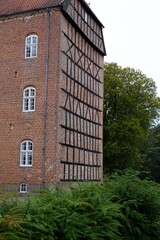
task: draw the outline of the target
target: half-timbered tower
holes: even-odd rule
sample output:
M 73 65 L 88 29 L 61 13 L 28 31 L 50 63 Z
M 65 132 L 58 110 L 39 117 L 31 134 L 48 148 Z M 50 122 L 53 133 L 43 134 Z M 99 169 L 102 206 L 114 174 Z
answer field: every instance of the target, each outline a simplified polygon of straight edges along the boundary
M 105 53 L 105 49 L 102 30 L 103 26 L 84 0 L 4 0 L 0 0 L 0 42 L 1 50 L 0 95 L 0 186 L 7 188 L 16 188 L 22 193 L 41 187 L 49 186 L 55 182 L 82 181 L 102 181 L 102 135 L 103 83 L 103 60 Z

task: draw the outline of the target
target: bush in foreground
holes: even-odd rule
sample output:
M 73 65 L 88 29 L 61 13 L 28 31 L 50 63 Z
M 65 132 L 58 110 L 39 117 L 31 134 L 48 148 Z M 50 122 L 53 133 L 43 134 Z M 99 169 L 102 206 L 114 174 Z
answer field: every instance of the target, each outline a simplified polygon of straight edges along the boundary
M 16 197 L 7 196 L 2 198 L 3 194 L 1 192 L 0 215 L 0 239 L 9 240 L 17 240 L 21 239 L 34 240 L 101 240 L 105 239 L 114 240 L 127 239 L 125 240 L 140 239 L 147 240 L 160 239 L 160 185 L 148 180 L 141 180 L 132 172 L 128 172 L 122 175 L 114 174 L 110 177 L 106 177 L 104 184 L 102 185 L 94 183 L 72 185 L 66 190 L 56 186 L 50 191 L 43 192 L 37 195 L 28 195 L 23 200 Z

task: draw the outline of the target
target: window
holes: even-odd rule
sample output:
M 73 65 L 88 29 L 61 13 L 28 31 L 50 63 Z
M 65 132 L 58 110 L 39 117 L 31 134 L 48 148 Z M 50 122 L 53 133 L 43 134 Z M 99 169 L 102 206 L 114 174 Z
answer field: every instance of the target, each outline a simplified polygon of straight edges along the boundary
M 24 88 L 23 95 L 23 112 L 26 112 L 35 111 L 35 98 L 36 92 L 35 88 L 30 87 L 25 89 Z
M 25 140 L 27 141 L 23 141 L 21 144 L 20 155 L 20 166 L 28 167 L 32 166 L 33 160 L 33 143 L 31 141 Z
M 21 183 L 20 186 L 20 193 L 26 193 L 27 191 L 27 184 L 23 183 Z
M 33 58 L 37 57 L 38 38 L 36 35 L 31 35 L 27 37 L 26 36 L 25 45 L 25 58 Z
M 84 17 L 85 22 L 87 23 L 88 21 L 88 16 L 87 12 L 85 12 Z

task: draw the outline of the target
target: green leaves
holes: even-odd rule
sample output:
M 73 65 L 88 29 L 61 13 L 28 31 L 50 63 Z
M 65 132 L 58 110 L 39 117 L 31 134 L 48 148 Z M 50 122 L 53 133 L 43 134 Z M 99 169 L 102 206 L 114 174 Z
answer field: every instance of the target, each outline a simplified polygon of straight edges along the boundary
M 8 200 L 8 210 L 5 215 L 3 209 L 0 211 L 1 217 L 1 222 L 9 216 L 10 222 L 14 220 L 14 224 L 7 224 L 1 232 L 4 239 L 25 239 L 40 240 L 38 239 L 47 240 L 53 239 L 66 240 L 77 240 L 86 239 L 91 240 L 111 239 L 119 240 L 119 231 L 118 229 L 120 225 L 117 219 L 121 214 L 119 204 L 110 202 L 110 194 L 106 191 L 104 187 L 98 184 L 81 184 L 78 186 L 72 186 L 70 192 L 67 188 L 66 192 L 62 188 L 57 188 L 52 191 L 45 192 L 36 196 L 31 196 L 20 201 L 14 207 Z M 7 233 L 10 237 L 7 238 Z M 2 230 L 2 225 L 0 225 L 0 226 Z
M 120 231 L 124 239 L 138 239 L 136 240 L 145 239 L 153 240 L 155 239 L 159 239 L 160 233 L 159 227 L 160 221 L 160 185 L 148 180 L 140 180 L 137 176 L 139 172 L 135 173 L 132 171 L 127 171 L 123 174 L 114 174 L 111 176 L 111 182 L 109 188 L 111 192 L 115 197 L 112 201 L 118 202 L 121 206 L 121 210 L 124 216 L 119 220 L 121 224 Z M 110 181 L 108 178 L 104 181 Z
M 146 180 L 141 181 L 133 171 L 128 171 L 121 175 L 118 173 L 106 176 L 104 184 L 93 183 L 72 185 L 65 190 L 61 187 L 35 195 L 30 195 L 22 199 L 17 199 L 3 198 L 4 200 L 0 202 L 0 239 L 5 240 L 78 240 L 126 240 L 130 239 L 137 240 L 146 239 L 150 240 L 159 239 L 160 233 L 160 186 L 153 182 Z
M 142 154 L 144 161 L 145 169 L 148 171 L 150 171 L 152 177 L 158 182 L 160 182 L 160 124 L 159 124 L 153 128 L 150 129 L 149 134 L 146 139 L 142 147 Z
M 156 89 L 155 84 L 153 80 L 147 77 L 139 71 L 129 68 L 122 68 L 114 63 L 109 64 L 105 64 L 104 81 L 104 151 L 104 167 L 108 168 L 112 171 L 114 169 L 124 169 L 130 167 L 137 169 L 141 166 L 140 150 L 142 142 L 143 142 L 146 136 L 150 126 L 158 115 L 158 111 L 160 107 L 160 99 L 156 95 Z

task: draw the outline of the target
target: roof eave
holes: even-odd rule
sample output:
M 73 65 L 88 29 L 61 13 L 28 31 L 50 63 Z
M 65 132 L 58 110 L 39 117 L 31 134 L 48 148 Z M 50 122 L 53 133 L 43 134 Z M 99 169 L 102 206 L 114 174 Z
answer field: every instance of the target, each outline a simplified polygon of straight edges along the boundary
M 60 8 L 62 9 L 63 5 L 61 4 L 58 5 L 46 7 L 43 7 L 39 8 L 31 9 L 23 11 L 19 11 L 7 14 L 3 14 L 1 15 L 0 13 L 0 18 L 5 18 L 16 15 L 24 14 L 36 12 L 46 10 L 48 9 L 49 11 L 49 9 Z

